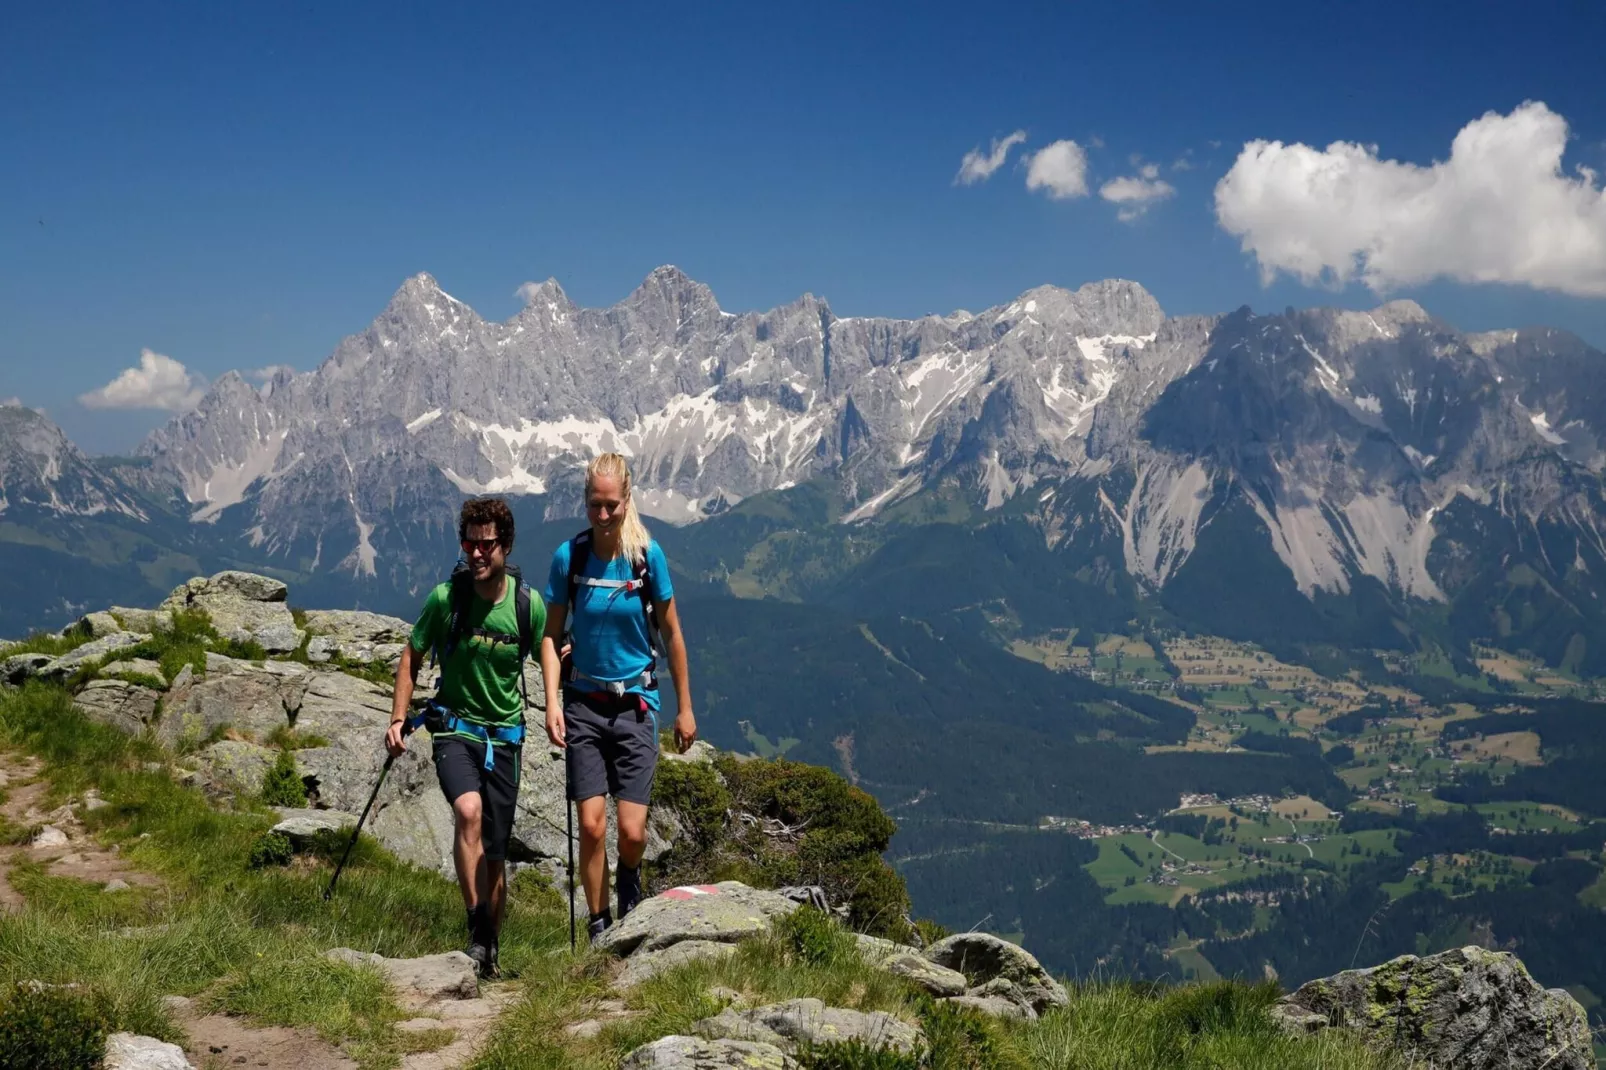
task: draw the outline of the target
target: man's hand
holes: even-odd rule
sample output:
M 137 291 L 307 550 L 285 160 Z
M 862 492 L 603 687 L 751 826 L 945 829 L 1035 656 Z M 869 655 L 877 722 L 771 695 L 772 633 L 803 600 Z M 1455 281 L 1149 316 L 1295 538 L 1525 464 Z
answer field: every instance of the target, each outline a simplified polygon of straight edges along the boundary
M 685 754 L 696 738 L 696 724 L 693 712 L 689 707 L 682 707 L 677 715 L 674 727 L 676 742 L 679 753 Z
M 391 721 L 385 736 L 385 746 L 391 757 L 398 757 L 406 750 L 405 721 Z
M 564 715 L 560 705 L 549 703 L 549 707 L 546 713 L 545 722 L 546 731 L 552 745 L 561 749 L 566 747 Z

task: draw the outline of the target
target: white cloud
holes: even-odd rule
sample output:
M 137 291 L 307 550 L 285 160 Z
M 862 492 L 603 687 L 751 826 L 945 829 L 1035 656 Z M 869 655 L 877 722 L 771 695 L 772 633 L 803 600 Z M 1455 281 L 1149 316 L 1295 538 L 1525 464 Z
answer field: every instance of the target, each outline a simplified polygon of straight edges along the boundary
M 246 373 L 247 378 L 260 382 L 267 382 L 282 373 L 294 375 L 295 369 L 289 365 L 281 364 L 275 364 L 259 368 Z
M 1579 166 L 1576 177 L 1563 173 L 1562 158 L 1568 134 L 1566 121 L 1541 102 L 1527 102 L 1506 115 L 1490 112 L 1468 124 L 1455 136 L 1448 159 L 1428 166 L 1378 158 L 1377 147 L 1336 141 L 1325 149 L 1257 140 L 1247 143 L 1215 192 L 1217 220 L 1256 259 L 1268 284 L 1280 270 L 1311 284 L 1362 281 L 1377 291 L 1441 278 L 1514 284 L 1584 296 L 1606 296 L 1606 196 L 1592 170 Z
M 1028 190 L 1044 189 L 1051 199 L 1068 199 L 1086 196 L 1089 192 L 1086 181 L 1087 157 L 1085 150 L 1073 140 L 1060 140 L 1027 157 L 1029 164 L 1026 183 Z
M 20 397 L 13 396 L 0 400 L 0 407 L 25 407 Z
M 1156 165 L 1151 164 L 1141 167 L 1139 176 L 1129 176 L 1119 177 L 1104 184 L 1098 192 L 1104 200 L 1121 206 L 1117 214 L 1119 221 L 1130 222 L 1142 216 L 1151 205 L 1175 195 L 1175 188 L 1163 180 L 1158 179 L 1159 170 Z
M 1191 171 L 1195 166 L 1192 160 L 1193 153 L 1193 149 L 1186 149 L 1170 166 L 1173 171 Z
M 517 288 L 515 295 L 526 305 L 530 304 L 540 293 L 542 284 L 532 281 L 526 281 Z
M 1027 136 L 1024 130 L 1017 130 L 1003 139 L 993 138 L 989 150 L 985 155 L 978 145 L 963 156 L 960 168 L 953 181 L 957 185 L 970 185 L 985 181 L 1005 163 L 1010 152 L 1015 146 L 1024 142 Z
M 155 409 L 178 412 L 192 409 L 204 397 L 205 379 L 189 372 L 179 361 L 148 349 L 142 349 L 139 366 L 126 369 L 104 386 L 79 396 L 78 401 L 88 409 Z

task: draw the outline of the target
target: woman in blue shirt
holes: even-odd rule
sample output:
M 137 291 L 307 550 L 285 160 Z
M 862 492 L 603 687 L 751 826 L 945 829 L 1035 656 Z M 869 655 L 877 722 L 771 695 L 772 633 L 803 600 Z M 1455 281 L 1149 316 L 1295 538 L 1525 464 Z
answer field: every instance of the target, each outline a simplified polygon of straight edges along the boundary
M 674 727 L 677 748 L 684 753 L 695 739 L 696 729 L 687 674 L 687 657 L 666 559 L 642 523 L 632 498 L 629 468 L 622 455 L 601 454 L 587 467 L 585 487 L 589 530 L 562 544 L 554 555 L 543 595 L 548 613 L 541 654 L 547 701 L 546 729 L 553 744 L 565 750 L 569 798 L 577 805 L 580 828 L 579 873 L 590 913 L 589 934 L 592 941 L 613 922 L 607 895 L 606 794 L 616 798 L 618 823 L 617 900 L 622 919 L 641 899 L 639 866 L 645 849 L 648 806 L 658 754 L 659 693 L 656 666 L 655 630 L 665 646 L 678 709 Z M 566 633 L 570 649 L 566 658 L 559 655 Z

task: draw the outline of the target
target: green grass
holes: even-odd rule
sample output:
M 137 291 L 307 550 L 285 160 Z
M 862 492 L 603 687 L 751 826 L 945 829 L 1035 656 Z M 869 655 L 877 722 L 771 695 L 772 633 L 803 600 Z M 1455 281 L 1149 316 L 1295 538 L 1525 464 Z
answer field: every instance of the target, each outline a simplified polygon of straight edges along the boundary
M 130 864 L 159 876 L 161 886 L 104 894 L 97 885 L 48 875 L 36 867 L 13 869 L 12 882 L 30 908 L 0 917 L 0 982 L 94 983 L 110 996 L 113 1028 L 173 1038 L 179 1031 L 160 1006 L 162 994 L 199 995 L 204 1006 L 248 1016 L 261 1023 L 305 1026 L 340 1045 L 364 1068 L 392 1067 L 417 1039 L 403 1038 L 388 1027 L 400 1015 L 374 973 L 329 963 L 323 952 L 338 945 L 394 956 L 429 954 L 460 945 L 463 912 L 457 887 L 432 872 L 399 863 L 366 837 L 359 842 L 332 902 L 322 898 L 334 856 L 344 847 L 337 836 L 286 868 L 249 869 L 250 847 L 275 818 L 267 811 L 215 811 L 200 793 L 177 784 L 164 772 L 146 772 L 142 762 L 163 756 L 155 745 L 83 719 L 63 688 L 37 684 L 0 695 L 0 746 L 21 748 L 44 757 L 53 795 L 65 798 L 94 785 L 110 805 L 83 815 L 86 825 L 103 843 L 116 844 Z M 567 946 L 566 915 L 554 896 L 536 896 L 522 880 L 503 931 L 503 971 L 513 976 Z
M 85 720 L 61 687 L 36 684 L 0 695 L 0 745 L 41 755 L 54 798 L 96 788 L 109 805 L 84 815 L 88 831 L 161 882 L 114 893 L 25 864 L 13 870 L 12 881 L 29 908 L 0 917 L 0 984 L 28 979 L 93 985 L 108 1030 L 125 1029 L 178 1040 L 181 1030 L 160 1004 L 162 994 L 194 995 L 202 1009 L 316 1031 L 368 1070 L 396 1067 L 405 1053 L 445 1043 L 446 1030 L 406 1038 L 391 1028 L 404 1015 L 376 973 L 331 962 L 324 952 L 339 945 L 398 957 L 430 953 L 460 944 L 463 912 L 456 888 L 437 874 L 399 863 L 366 838 L 360 842 L 332 902 L 321 898 L 340 837 L 329 838 L 285 867 L 249 868 L 250 849 L 274 817 L 261 809 L 215 810 L 200 793 L 143 764 L 164 755 L 154 744 Z M 692 963 L 654 978 L 627 994 L 634 1017 L 614 1021 L 595 1039 L 572 1038 L 563 1026 L 588 1017 L 587 1004 L 608 994 L 609 963 L 599 954 L 568 955 L 565 903 L 527 872 L 515 882 L 503 938 L 503 970 L 523 986 L 523 997 L 503 1015 L 473 1065 L 479 1070 L 510 1068 L 616 1068 L 627 1051 L 719 1011 L 708 990 L 717 984 L 736 990 L 752 1005 L 809 995 L 836 1006 L 885 1011 L 922 1025 L 933 1046 L 923 1065 L 938 1070 L 1206 1068 L 1384 1070 L 1392 1064 L 1345 1037 L 1292 1040 L 1276 1035 L 1263 1014 L 1275 991 L 1227 984 L 1168 991 L 1098 984 L 1074 990 L 1071 1008 L 1033 1024 L 995 1022 L 932 1003 L 901 980 L 864 963 L 850 934 L 808 912 L 721 961 Z M 888 1067 L 913 1065 L 832 1046 L 800 1057 L 804 1068 Z M 1138 836 L 1133 850 L 1157 850 Z
M 32 653 L 43 654 L 58 657 L 88 642 L 92 636 L 75 630 L 63 636 L 57 636 L 42 632 L 35 632 L 20 640 L 10 643 L 0 650 L 0 659 L 23 654 Z

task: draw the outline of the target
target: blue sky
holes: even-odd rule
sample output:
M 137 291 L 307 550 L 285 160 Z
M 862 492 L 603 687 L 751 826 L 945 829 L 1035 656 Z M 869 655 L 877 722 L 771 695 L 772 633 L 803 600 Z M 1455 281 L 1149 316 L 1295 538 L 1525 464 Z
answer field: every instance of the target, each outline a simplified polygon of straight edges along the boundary
M 87 450 L 124 450 L 170 411 L 87 407 L 79 401 L 154 350 L 182 364 L 195 381 L 280 363 L 306 371 L 373 318 L 405 276 L 424 270 L 489 318 L 515 314 L 520 283 L 555 276 L 576 301 L 597 306 L 621 299 L 657 264 L 673 263 L 712 286 L 726 309 L 768 308 L 813 291 L 844 315 L 914 315 L 997 304 L 1034 285 L 1119 277 L 1140 280 L 1172 314 L 1382 301 L 1359 280 L 1338 286 L 1324 259 L 1371 240 L 1374 282 L 1467 329 L 1539 323 L 1568 328 L 1606 349 L 1606 227 L 1575 167 L 1606 173 L 1606 7 L 1599 5 L 1390 4 L 856 5 L 548 5 L 64 4 L 8 8 L 0 51 L 0 395 L 43 407 Z M 1351 161 L 1364 205 L 1323 203 L 1309 165 L 1334 141 L 1375 145 L 1377 157 L 1423 168 L 1450 157 L 1452 138 L 1487 112 L 1511 119 L 1488 139 L 1510 150 L 1418 186 L 1387 164 Z M 1480 179 L 1479 166 L 1522 168 L 1524 137 L 1542 139 L 1566 123 L 1565 178 Z M 964 154 L 1020 129 L 1026 136 L 985 182 L 955 183 Z M 1037 153 L 1067 140 L 1081 156 L 1083 196 L 1072 176 L 1029 190 Z M 1117 178 L 1162 195 L 1135 219 L 1101 194 Z M 1312 146 L 1309 154 L 1238 160 L 1257 138 Z M 1238 162 L 1233 189 L 1234 234 L 1217 218 L 1216 189 Z M 1525 100 L 1546 105 L 1532 124 L 1512 118 Z M 1456 274 L 1520 280 L 1495 284 L 1456 281 Z M 1297 278 L 1313 262 L 1328 284 Z

